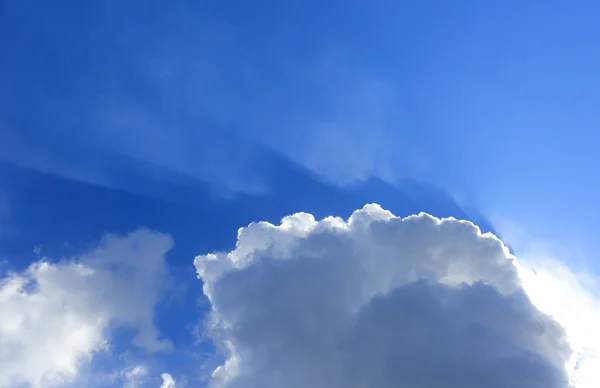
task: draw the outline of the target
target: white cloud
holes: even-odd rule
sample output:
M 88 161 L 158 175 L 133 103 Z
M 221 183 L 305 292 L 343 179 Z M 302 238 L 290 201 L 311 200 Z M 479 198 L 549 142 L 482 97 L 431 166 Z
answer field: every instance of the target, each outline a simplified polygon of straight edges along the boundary
M 144 378 L 148 375 L 148 371 L 146 367 L 142 365 L 137 365 L 129 370 L 128 370 L 123 373 L 124 388 L 136 388 L 140 386 Z
M 174 379 L 170 374 L 166 373 L 162 373 L 161 375 L 162 381 L 161 387 L 159 388 L 175 388 L 176 386 L 175 380 Z
M 170 236 L 140 228 L 126 236 L 107 235 L 103 239 L 99 248 L 78 258 L 55 263 L 44 261 L 33 264 L 22 273 L 13 273 L 0 282 L 0 387 L 30 386 L 41 387 L 70 381 L 76 377 L 81 366 L 90 360 L 95 352 L 108 348 L 108 325 L 123 325 L 136 329 L 135 344 L 152 351 L 168 349 L 172 344 L 159 338 L 159 334 L 153 323 L 154 307 L 159 297 L 166 272 L 165 255 L 173 245 Z
M 225 363 L 214 371 L 210 384 L 220 388 L 285 387 L 409 387 L 438 388 L 451 386 L 472 387 L 567 387 L 579 374 L 571 360 L 578 344 L 566 342 L 572 336 L 549 316 L 533 305 L 527 294 L 536 295 L 531 290 L 552 287 L 534 282 L 500 240 L 490 234 L 483 234 L 470 222 L 436 218 L 425 214 L 400 219 L 376 205 L 368 205 L 353 214 L 347 221 L 331 217 L 317 222 L 310 214 L 297 214 L 284 218 L 278 227 L 262 221 L 239 230 L 236 250 L 198 256 L 194 262 L 212 306 L 209 333 L 228 357 Z M 591 387 L 580 382 L 577 387 Z

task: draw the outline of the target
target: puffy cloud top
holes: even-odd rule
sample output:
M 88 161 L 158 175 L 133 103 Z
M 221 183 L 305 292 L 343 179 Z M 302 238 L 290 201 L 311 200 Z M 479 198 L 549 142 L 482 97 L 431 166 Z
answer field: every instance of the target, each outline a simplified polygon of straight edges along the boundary
M 377 205 L 366 205 L 347 220 L 331 217 L 317 221 L 309 214 L 301 213 L 285 217 L 278 226 L 263 221 L 239 230 L 236 247 L 232 252 L 202 255 L 195 258 L 195 265 L 212 306 L 209 331 L 215 342 L 226 352 L 227 360 L 214 371 L 210 385 L 219 388 L 268 388 L 291 387 L 333 388 L 404 387 L 434 388 L 461 387 L 562 388 L 570 385 L 566 367 L 572 354 L 563 329 L 558 323 L 535 307 L 524 290 L 518 263 L 501 241 L 491 234 L 484 234 L 472 223 L 451 218 L 438 219 L 425 213 L 400 219 Z

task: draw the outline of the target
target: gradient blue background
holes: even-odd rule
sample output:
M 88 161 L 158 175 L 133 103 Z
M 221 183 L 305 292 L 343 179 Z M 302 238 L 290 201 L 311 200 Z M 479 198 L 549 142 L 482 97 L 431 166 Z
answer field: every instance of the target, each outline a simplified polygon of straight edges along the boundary
M 486 230 L 496 230 L 487 220 L 497 221 L 500 234 L 523 234 L 576 254 L 567 261 L 599 271 L 596 221 L 600 215 L 599 133 L 600 121 L 600 5 L 591 1 L 337 1 L 108 1 L 96 2 L 64 1 L 45 2 L 3 1 L 0 7 L 0 257 L 7 261 L 2 268 L 22 268 L 37 258 L 32 247 L 41 246 L 41 254 L 56 257 L 73 254 L 92 246 L 104 232 L 125 232 L 142 225 L 173 234 L 177 246 L 168 257 L 177 283 L 186 285 L 174 302 L 160 306 L 159 327 L 184 348 L 193 335 L 188 328 L 202 313 L 193 307 L 201 287 L 191 266 L 194 255 L 232 246 L 237 228 L 257 219 L 275 221 L 292 211 L 310 211 L 318 217 L 333 214 L 345 216 L 366 202 L 379 202 L 401 216 L 420 211 L 475 220 Z M 515 238 L 517 252 L 529 243 Z

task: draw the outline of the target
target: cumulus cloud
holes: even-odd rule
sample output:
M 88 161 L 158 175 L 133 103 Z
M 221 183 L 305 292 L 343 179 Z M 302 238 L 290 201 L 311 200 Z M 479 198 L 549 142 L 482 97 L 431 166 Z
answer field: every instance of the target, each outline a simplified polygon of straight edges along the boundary
M 174 245 L 170 236 L 144 229 L 140 229 L 125 236 L 106 235 L 98 248 L 77 258 L 53 263 L 47 260 L 33 264 L 23 272 L 10 274 L 0 282 L 0 381 L 0 387 L 30 386 L 39 387 L 70 381 L 76 377 L 81 366 L 91 359 L 94 353 L 108 347 L 108 328 L 113 325 L 123 325 L 136 330 L 135 344 L 152 352 L 171 348 L 170 342 L 162 339 L 153 323 L 154 307 L 159 297 L 166 272 L 165 254 Z M 139 377 L 140 369 L 131 378 Z
M 225 352 L 226 361 L 214 371 L 210 384 L 213 388 L 338 387 L 420 387 L 424 388 L 473 387 L 565 388 L 573 381 L 571 363 L 574 351 L 562 326 L 554 319 L 535 306 L 524 288 L 523 269 L 500 240 L 491 234 L 484 234 L 472 223 L 451 218 L 442 220 L 424 213 L 400 219 L 377 205 L 368 205 L 353 213 L 348 220 L 331 217 L 316 221 L 311 214 L 300 213 L 284 218 L 279 226 L 259 221 L 239 230 L 234 251 L 205 254 L 194 259 L 198 274 L 204 282 L 204 291 L 212 306 L 208 329 L 214 341 Z
M 176 386 L 175 380 L 174 379 L 170 374 L 166 373 L 162 373 L 161 375 L 162 381 L 160 388 L 175 388 Z

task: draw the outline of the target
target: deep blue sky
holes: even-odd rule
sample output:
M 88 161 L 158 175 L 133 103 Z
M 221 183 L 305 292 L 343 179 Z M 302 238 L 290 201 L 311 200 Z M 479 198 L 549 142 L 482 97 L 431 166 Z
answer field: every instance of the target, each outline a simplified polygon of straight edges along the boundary
M 588 231 L 599 214 L 593 205 L 600 192 L 596 171 L 600 98 L 597 5 L 591 1 L 576 5 L 557 1 L 454 2 L 331 1 L 326 3 L 308 1 L 268 2 L 105 1 L 92 4 L 70 1 L 47 3 L 4 2 L 2 6 L 0 80 L 2 155 L 10 161 L 110 185 L 113 179 L 85 150 L 91 146 L 101 148 L 98 158 L 108 149 L 241 190 L 260 191 L 268 190 L 260 169 L 247 164 L 256 157 L 247 139 L 274 148 L 318 172 L 342 183 L 374 174 L 394 182 L 407 175 L 433 182 L 486 212 L 520 222 L 540 237 L 580 239 L 588 246 L 595 241 Z M 79 167 L 81 159 L 94 166 Z
M 176 277 L 199 289 L 191 262 L 194 255 L 230 246 L 237 228 L 255 220 L 274 220 L 301 209 L 322 216 L 333 214 L 345 216 L 365 202 L 380 202 L 401 216 L 420 211 L 473 219 L 492 229 L 485 218 L 523 226 L 530 235 L 554 245 L 576 246 L 581 257 L 566 258 L 600 270 L 595 224 L 600 214 L 599 199 L 600 55 L 600 7 L 595 2 L 529 1 L 298 1 L 107 1 L 93 2 L 69 1 L 39 2 L 5 1 L 0 4 L 0 253 L 16 269 L 33 261 L 32 246 L 41 245 L 43 254 L 61 256 L 86 248 L 106 232 L 125 232 L 142 225 L 173 234 L 177 248 L 168 256 Z M 197 319 L 191 310 L 171 305 L 178 310 L 187 325 Z

